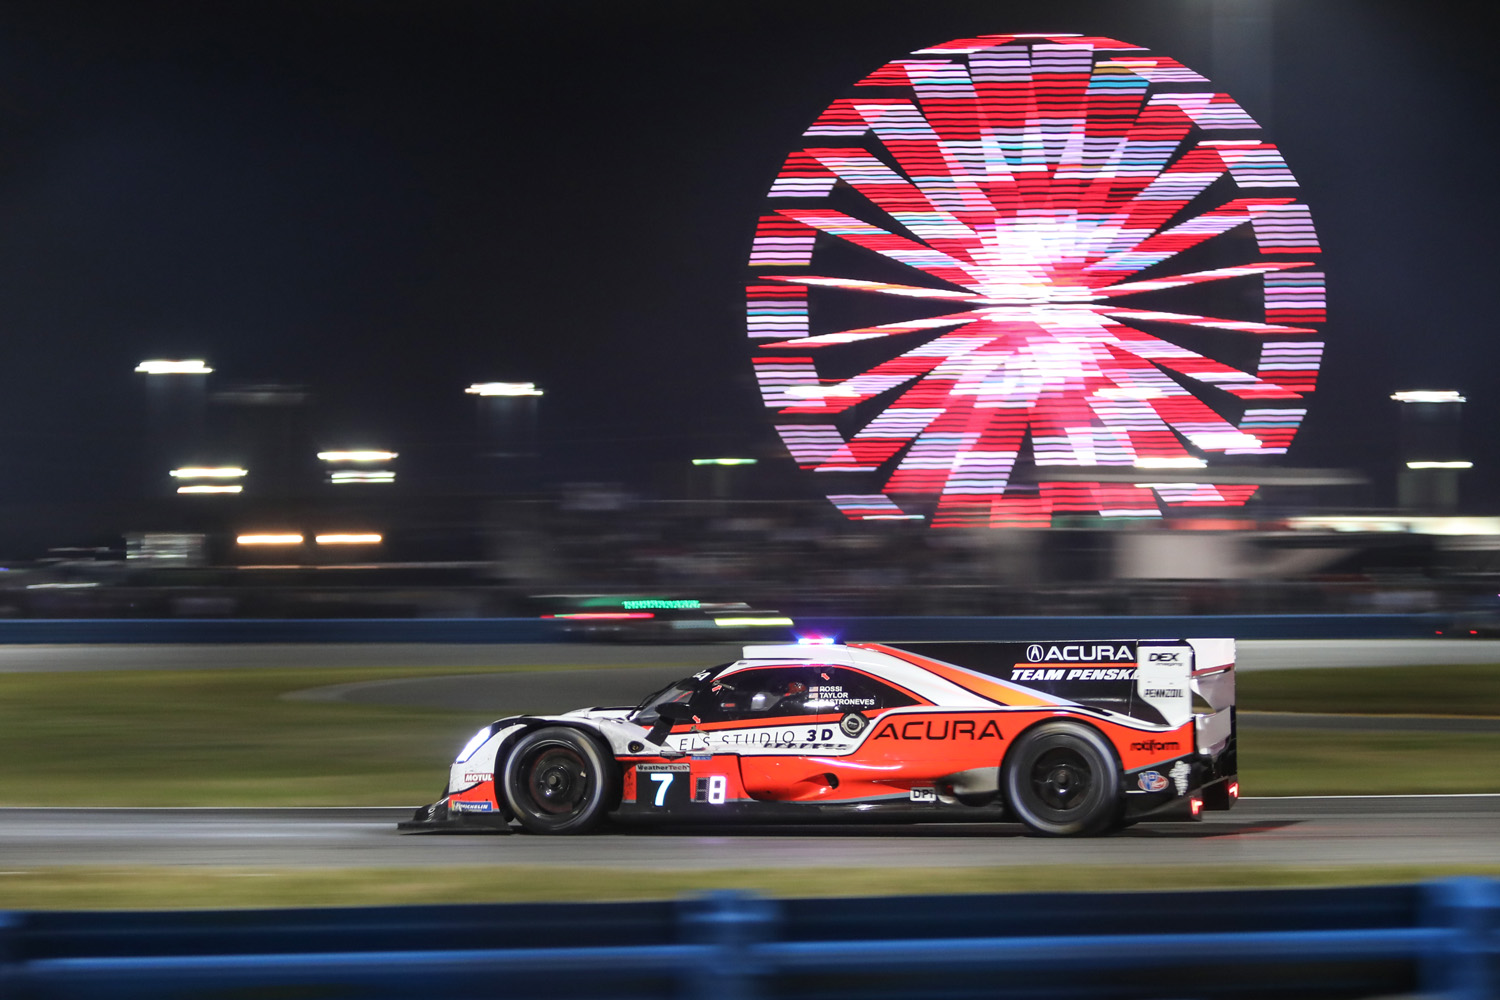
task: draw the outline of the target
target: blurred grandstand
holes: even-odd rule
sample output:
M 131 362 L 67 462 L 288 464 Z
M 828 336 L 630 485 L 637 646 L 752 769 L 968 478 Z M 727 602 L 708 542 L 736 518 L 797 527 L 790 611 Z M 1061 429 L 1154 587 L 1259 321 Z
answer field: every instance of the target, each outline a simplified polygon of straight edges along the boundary
M 850 522 L 820 501 L 644 501 L 617 490 L 587 487 L 550 496 L 492 502 L 478 520 L 414 521 L 380 535 L 378 544 L 332 546 L 303 541 L 268 547 L 239 545 L 226 532 L 137 534 L 121 545 L 52 551 L 44 558 L 9 564 L 0 575 L 0 615 L 12 617 L 535 617 L 539 595 L 606 594 L 661 600 L 740 603 L 792 615 L 945 615 L 1486 612 L 1494 605 L 1500 566 L 1500 519 L 1381 516 L 1176 521 L 1151 525 L 1117 519 L 1037 530 L 935 531 L 906 522 Z

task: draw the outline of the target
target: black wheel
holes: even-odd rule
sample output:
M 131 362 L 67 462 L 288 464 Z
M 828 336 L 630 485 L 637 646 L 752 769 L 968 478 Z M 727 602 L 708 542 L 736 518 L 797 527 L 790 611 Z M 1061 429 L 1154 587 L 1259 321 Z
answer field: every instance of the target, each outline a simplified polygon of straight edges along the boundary
M 507 805 L 525 830 L 538 833 L 582 833 L 598 825 L 610 807 L 614 776 L 613 762 L 595 741 L 579 730 L 563 727 L 550 727 L 530 732 L 521 738 L 507 756 L 499 784 Z
M 1005 802 L 1014 816 L 1036 833 L 1051 836 L 1090 836 L 1110 831 L 1121 818 L 1124 791 L 1112 747 L 1098 731 L 1083 724 L 1059 721 L 1047 723 L 1028 731 L 1009 752 L 1004 771 Z

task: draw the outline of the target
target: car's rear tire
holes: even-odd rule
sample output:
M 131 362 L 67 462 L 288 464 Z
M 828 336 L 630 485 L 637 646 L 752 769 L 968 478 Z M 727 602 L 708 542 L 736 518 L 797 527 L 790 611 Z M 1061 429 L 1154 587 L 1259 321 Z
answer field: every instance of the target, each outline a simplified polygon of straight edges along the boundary
M 596 741 L 579 730 L 566 727 L 546 727 L 523 735 L 507 755 L 499 783 L 505 802 L 522 827 L 530 832 L 554 834 L 587 832 L 601 823 L 614 800 L 615 768 L 612 759 Z
M 1093 836 L 1112 830 L 1121 818 L 1124 795 L 1120 771 L 1112 748 L 1100 732 L 1082 723 L 1059 721 L 1045 723 L 1026 732 L 1007 755 L 1002 779 L 1006 804 L 1013 816 L 1035 833 L 1048 836 Z

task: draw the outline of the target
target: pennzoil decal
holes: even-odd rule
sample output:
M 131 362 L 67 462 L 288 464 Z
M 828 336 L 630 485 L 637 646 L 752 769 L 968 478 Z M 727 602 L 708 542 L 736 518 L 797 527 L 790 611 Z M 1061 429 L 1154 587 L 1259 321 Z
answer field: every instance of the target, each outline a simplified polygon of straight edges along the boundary
M 871 737 L 871 742 L 883 739 L 940 741 L 947 740 L 965 740 L 974 741 L 988 739 L 1004 740 L 1003 736 L 994 719 L 985 720 L 981 730 L 976 721 L 967 719 L 949 720 L 940 721 L 916 720 L 901 723 L 899 727 L 895 721 L 888 721 Z

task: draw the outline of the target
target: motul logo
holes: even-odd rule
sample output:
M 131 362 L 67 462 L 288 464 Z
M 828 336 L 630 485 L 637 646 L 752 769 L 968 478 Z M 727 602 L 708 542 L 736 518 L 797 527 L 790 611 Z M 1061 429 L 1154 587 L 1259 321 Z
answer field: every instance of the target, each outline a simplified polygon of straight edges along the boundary
M 1112 661 L 1135 661 L 1135 656 L 1129 646 L 1109 644 L 1084 644 L 1052 645 L 1032 644 L 1027 647 L 1026 657 L 1029 662 L 1089 662 Z

